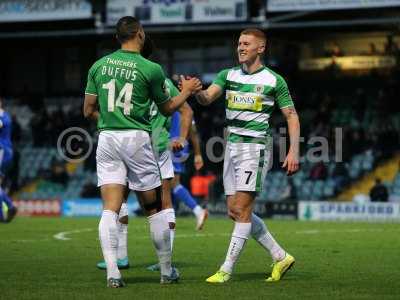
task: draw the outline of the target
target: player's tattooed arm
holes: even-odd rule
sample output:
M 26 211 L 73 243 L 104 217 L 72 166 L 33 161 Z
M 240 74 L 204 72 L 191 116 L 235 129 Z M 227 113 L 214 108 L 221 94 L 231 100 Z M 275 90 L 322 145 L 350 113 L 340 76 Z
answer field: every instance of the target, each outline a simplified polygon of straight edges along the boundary
M 295 107 L 291 106 L 291 107 L 282 108 L 281 110 L 284 115 L 285 116 L 287 120 L 294 117 L 298 119 L 298 115 L 296 110 Z
M 295 108 L 293 106 L 289 107 L 283 108 L 281 110 L 285 117 L 287 121 L 290 141 L 290 146 L 289 151 L 285 160 L 282 167 L 287 169 L 287 175 L 291 175 L 297 172 L 299 168 L 299 157 L 300 135 L 300 124 L 298 115 Z
M 97 100 L 97 96 L 88 94 L 86 94 L 85 97 L 83 111 L 84 117 L 90 119 L 95 120 L 97 121 L 99 114 Z
M 213 84 L 208 87 L 208 89 L 200 91 L 199 92 L 195 94 L 195 96 L 199 104 L 204 105 L 209 105 L 221 96 L 223 92 L 222 88 L 219 85 Z

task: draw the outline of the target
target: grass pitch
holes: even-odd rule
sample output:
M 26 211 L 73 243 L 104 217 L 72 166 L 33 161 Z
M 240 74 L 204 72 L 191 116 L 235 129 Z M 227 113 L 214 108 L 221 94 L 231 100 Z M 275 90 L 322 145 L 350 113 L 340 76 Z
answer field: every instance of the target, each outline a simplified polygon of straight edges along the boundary
M 231 221 L 221 218 L 211 218 L 201 233 L 196 233 L 194 218 L 178 218 L 174 255 L 174 260 L 181 273 L 181 281 L 178 285 L 160 286 L 158 273 L 147 271 L 145 267 L 157 261 L 149 236 L 147 222 L 143 218 L 131 219 L 129 227 L 129 257 L 132 268 L 121 272 L 128 285 L 123 289 L 106 289 L 105 273 L 94 267 L 101 256 L 97 230 L 98 220 L 93 218 L 17 218 L 10 224 L 0 224 L 0 299 L 228 299 L 400 299 L 400 224 L 330 223 L 288 221 L 267 221 L 268 226 L 278 240 L 296 259 L 296 264 L 281 282 L 270 284 L 264 281 L 270 270 L 270 257 L 256 242 L 250 239 L 236 267 L 232 280 L 224 285 L 209 285 L 204 279 L 216 271 L 224 259 L 229 241 L 229 236 L 233 226 Z

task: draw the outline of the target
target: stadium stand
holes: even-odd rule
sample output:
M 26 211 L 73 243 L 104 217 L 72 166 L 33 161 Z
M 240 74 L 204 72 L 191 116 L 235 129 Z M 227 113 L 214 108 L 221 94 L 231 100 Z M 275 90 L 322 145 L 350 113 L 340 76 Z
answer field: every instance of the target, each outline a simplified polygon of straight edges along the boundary
M 0 4 L 0 38 L 1 42 L 0 103 L 12 118 L 12 136 L 14 156 L 2 182 L 0 205 L 0 257 L 1 299 L 102 299 L 108 297 L 102 272 L 94 267 L 110 267 L 107 251 L 114 261 L 115 235 L 118 234 L 117 264 L 125 268 L 130 263 L 132 269 L 123 271 L 129 293 L 140 299 L 263 299 L 268 298 L 320 299 L 399 299 L 400 260 L 398 260 L 400 207 L 400 0 L 348 0 L 326 1 L 282 0 L 2 0 Z M 224 141 L 226 136 L 225 99 L 221 99 L 204 108 L 193 98 L 189 100 L 200 137 L 204 163 L 202 170 L 194 171 L 192 154 L 187 161 L 187 171 L 179 181 L 190 190 L 196 201 L 186 201 L 187 206 L 174 203 L 177 219 L 171 213 L 149 218 L 151 237 L 159 236 L 163 243 L 173 249 L 173 263 L 180 269 L 183 281 L 169 288 L 157 288 L 160 277 L 146 266 L 155 262 L 144 214 L 135 195 L 131 193 L 116 222 L 114 212 L 104 212 L 96 175 L 96 150 L 98 133 L 94 123 L 83 118 L 82 107 L 88 71 L 95 61 L 119 48 L 114 25 L 126 14 L 139 19 L 155 44 L 152 60 L 160 64 L 167 76 L 176 82 L 181 74 L 200 78 L 205 88 L 212 83 L 218 73 L 237 64 L 238 37 L 243 29 L 256 28 L 266 33 L 265 65 L 284 77 L 299 114 L 301 127 L 300 170 L 289 178 L 282 167 L 289 144 L 286 119 L 277 108 L 268 120 L 272 136 L 273 162 L 251 210 L 266 222 L 267 227 L 253 215 L 243 223 L 236 217 L 231 246 L 227 253 L 225 247 L 233 226 L 227 215 L 239 214 L 232 203 L 226 202 L 223 185 Z M 214 288 L 204 282 L 225 254 L 234 260 L 241 256 L 232 281 L 225 287 Z M 195 232 L 193 219 L 183 217 L 195 213 L 206 219 L 206 206 L 210 215 L 202 233 Z M 134 97 L 129 97 L 128 88 L 116 98 L 116 106 L 135 103 Z M 252 120 L 256 107 L 248 107 L 253 113 L 242 115 L 239 124 Z M 220 282 L 230 278 L 231 270 L 220 268 Z M 271 269 L 269 255 L 258 257 L 264 247 L 272 257 Z M 234 98 L 256 103 L 259 97 Z M 265 82 L 256 83 L 252 92 L 258 92 Z M 281 283 L 275 282 L 276 274 L 285 275 Z M 163 265 L 171 259 L 163 252 Z M 109 88 L 108 104 L 111 108 L 112 93 Z M 11 206 L 7 196 L 12 196 L 15 207 Z M 175 190 L 176 197 L 182 189 L 179 185 Z M 0 150 L 0 163 L 6 158 Z M 64 138 L 76 135 L 69 143 Z M 102 214 L 111 218 L 99 221 Z M 247 252 L 239 255 L 244 244 Z M 210 149 L 208 142 L 217 141 Z M 288 273 L 295 259 L 299 260 Z
M 340 199 L 351 200 L 354 194 L 342 196 L 344 190 L 367 174 L 372 174 L 381 162 L 393 157 L 397 150 L 400 119 L 398 114 L 393 116 L 382 127 L 378 125 L 384 113 L 380 110 L 367 109 L 362 117 L 356 116 L 353 110 L 341 107 L 331 110 L 330 104 L 336 95 L 325 94 L 322 98 L 324 102 L 315 110 L 301 109 L 299 114 L 312 124 L 308 126 L 306 121 L 302 133 L 308 140 L 317 135 L 326 137 L 333 146 L 334 138 L 332 128 L 338 127 L 343 128 L 343 162 L 336 163 L 334 155 L 330 155 L 327 162 L 311 162 L 305 158 L 302 162 L 301 171 L 291 177 L 286 177 L 279 167 L 280 162 L 274 157 L 274 166 L 264 182 L 264 188 L 257 200 L 262 201 L 303 200 L 319 200 L 332 199 L 340 195 Z M 12 106 L 12 112 L 19 116 L 24 115 L 28 117 L 17 121 L 22 129 L 22 136 L 26 137 L 23 144 L 16 140 L 17 148 L 20 154 L 19 172 L 20 176 L 18 182 L 21 189 L 15 193 L 16 197 L 22 199 L 71 198 L 98 195 L 96 191 L 96 178 L 93 154 L 83 163 L 76 165 L 67 163 L 61 160 L 56 148 L 57 137 L 64 129 L 78 124 L 95 136 L 94 128 L 87 123 L 75 112 L 80 110 L 67 104 L 61 108 L 49 104 L 46 110 L 33 111 L 27 106 Z M 205 110 L 196 112 L 197 124 L 205 124 L 199 126 L 203 141 L 214 135 L 223 135 L 224 116 L 223 108 L 218 106 L 218 113 L 211 114 Z M 26 133 L 31 129 L 33 134 L 36 127 L 46 123 L 55 125 L 45 127 L 46 133 L 37 135 Z M 400 190 L 400 178 L 391 184 L 387 183 L 392 194 L 398 195 Z M 217 169 L 215 165 L 206 160 L 206 169 L 214 172 L 217 176 L 221 176 L 221 169 Z M 78 103 L 82 99 L 72 98 L 66 103 Z M 283 126 L 279 117 L 272 120 L 279 126 Z M 222 199 L 221 195 L 211 194 L 211 199 Z M 302 144 L 304 153 L 313 147 Z M 278 129 L 274 131 L 275 140 L 279 139 Z M 338 99 L 345 103 L 344 97 L 338 96 Z M 29 192 L 25 191 L 27 185 L 31 187 Z M 44 101 L 50 104 L 55 99 Z M 37 183 L 32 191 L 32 182 Z M 335 150 L 330 146 L 331 154 Z M 221 184 L 220 179 L 214 184 Z M 390 139 L 389 145 L 386 139 Z
M 259 196 L 259 201 L 352 199 L 364 178 L 373 178 L 376 171 L 391 159 L 396 163 L 395 155 L 399 151 L 400 109 L 398 80 L 400 76 L 400 51 L 398 35 L 391 25 L 390 16 L 395 16 L 397 10 L 385 9 L 385 17 L 377 15 L 381 25 L 361 28 L 356 26 L 371 18 L 367 10 L 355 10 L 333 26 L 326 19 L 337 17 L 337 11 L 327 12 L 322 16 L 318 12 L 288 16 L 278 11 L 268 11 L 265 1 L 247 1 L 248 19 L 228 25 L 208 24 L 189 26 L 156 26 L 149 28 L 157 47 L 154 59 L 163 65 L 167 74 L 191 74 L 201 77 L 205 84 L 210 84 L 218 71 L 234 63 L 236 34 L 246 26 L 269 28 L 266 64 L 285 76 L 301 117 L 302 135 L 306 140 L 302 145 L 302 154 L 319 145 L 318 142 L 307 144 L 315 137 L 325 137 L 328 142 L 329 152 L 320 163 L 304 159 L 299 173 L 288 179 L 280 168 L 282 162 L 276 145 L 286 124 L 278 112 L 271 117 L 274 139 L 274 164 L 264 183 L 264 190 Z M 7 98 L 7 108 L 15 118 L 13 138 L 18 158 L 9 172 L 15 198 L 29 199 L 55 197 L 71 197 L 97 195 L 94 152 L 81 164 L 75 165 L 61 161 L 56 149 L 57 139 L 65 129 L 76 126 L 87 130 L 95 140 L 95 126 L 83 118 L 81 111 L 81 96 L 90 64 L 98 57 L 115 49 L 116 43 L 112 40 L 113 30 L 108 19 L 106 1 L 91 1 L 95 18 L 94 27 L 82 32 L 80 28 L 93 26 L 90 22 L 55 22 L 52 31 L 45 24 L 26 27 L 22 23 L 16 30 L 21 32 L 14 43 L 7 43 L 5 50 L 13 54 L 3 67 L 11 72 L 1 78 L 0 91 Z M 221 100 L 206 109 L 191 100 L 204 150 L 206 142 L 213 136 L 223 137 L 225 123 L 224 104 Z M 205 173 L 211 172 L 218 177 L 210 194 L 210 201 L 222 199 L 221 178 L 222 162 L 214 163 L 205 157 Z M 20 43 L 32 36 L 37 37 L 37 48 L 20 56 Z M 335 161 L 335 128 L 340 128 L 343 138 L 340 161 Z M 400 188 L 392 177 L 384 179 L 392 194 L 398 195 Z M 59 34 L 65 34 L 72 39 L 58 39 L 57 51 L 48 51 Z M 352 24 L 358 29 L 354 32 L 342 31 L 334 26 Z M 36 73 L 33 77 L 22 67 L 32 61 Z M 184 184 L 189 185 L 190 179 L 195 173 L 189 168 Z M 15 28 L 5 24 L 3 38 Z M 215 146 L 216 157 L 222 153 L 222 147 Z M 370 186 L 366 185 L 361 191 L 365 192 Z M 40 68 L 45 65 L 58 67 Z M 28 77 L 20 79 L 20 73 Z

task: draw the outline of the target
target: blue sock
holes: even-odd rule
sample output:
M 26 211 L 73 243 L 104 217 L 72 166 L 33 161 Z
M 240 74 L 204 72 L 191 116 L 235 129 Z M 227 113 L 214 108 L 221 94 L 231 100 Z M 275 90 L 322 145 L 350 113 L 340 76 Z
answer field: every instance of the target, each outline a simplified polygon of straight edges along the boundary
M 2 201 L 6 204 L 9 209 L 14 207 L 14 206 L 11 199 L 8 196 L 3 190 L 3 189 L 0 188 L 0 197 Z
M 172 204 L 175 211 L 178 211 L 179 209 L 179 200 L 177 199 L 173 193 L 173 191 L 171 191 Z
M 195 200 L 191 195 L 189 192 L 183 185 L 179 184 L 173 190 L 173 196 L 178 200 L 182 202 L 192 210 L 197 206 L 197 202 Z

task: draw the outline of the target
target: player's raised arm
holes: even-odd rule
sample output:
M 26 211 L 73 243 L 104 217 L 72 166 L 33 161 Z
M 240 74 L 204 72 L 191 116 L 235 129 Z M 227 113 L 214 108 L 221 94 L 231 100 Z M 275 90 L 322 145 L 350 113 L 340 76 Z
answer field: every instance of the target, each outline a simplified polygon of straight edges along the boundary
M 203 90 L 195 94 L 196 99 L 200 105 L 209 105 L 221 96 L 223 92 L 223 90 L 220 86 L 215 84 L 211 84 L 206 90 Z
M 182 75 L 181 77 L 181 83 L 182 89 L 179 95 L 172 97 L 170 101 L 168 101 L 164 102 L 159 105 L 158 106 L 162 114 L 166 115 L 170 115 L 181 107 L 192 94 L 201 90 L 202 86 L 202 85 L 199 79 L 195 78 L 185 79 Z
M 228 69 L 225 69 L 218 73 L 216 78 L 210 86 L 205 90 L 199 91 L 199 92 L 195 94 L 195 96 L 199 104 L 204 105 L 208 105 L 215 101 L 216 100 L 224 93 L 226 86 L 226 80 L 228 73 Z
M 177 110 L 192 94 L 201 90 L 202 89 L 202 85 L 200 80 L 196 78 L 187 79 L 181 76 L 182 87 L 181 91 L 178 96 L 171 97 L 167 90 L 166 78 L 162 69 L 159 65 L 155 64 L 152 73 L 150 81 L 151 93 L 150 98 L 154 100 L 159 110 L 163 115 L 168 116 Z

